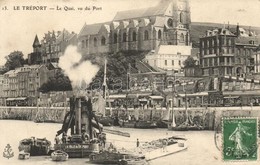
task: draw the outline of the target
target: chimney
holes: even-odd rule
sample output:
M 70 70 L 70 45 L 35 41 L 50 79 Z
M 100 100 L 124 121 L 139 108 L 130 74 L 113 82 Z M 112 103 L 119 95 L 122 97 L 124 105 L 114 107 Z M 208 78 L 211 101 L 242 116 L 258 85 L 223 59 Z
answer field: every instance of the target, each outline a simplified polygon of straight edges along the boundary
M 237 37 L 239 37 L 240 36 L 239 23 L 237 23 L 236 32 Z

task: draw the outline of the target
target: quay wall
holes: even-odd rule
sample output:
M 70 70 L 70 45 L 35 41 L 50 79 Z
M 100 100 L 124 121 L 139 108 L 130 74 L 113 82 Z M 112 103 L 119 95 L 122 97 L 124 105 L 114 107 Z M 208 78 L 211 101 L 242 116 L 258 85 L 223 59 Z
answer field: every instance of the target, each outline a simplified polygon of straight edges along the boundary
M 258 117 L 260 120 L 260 106 L 245 106 L 243 107 L 207 107 L 187 108 L 187 113 L 191 122 L 202 126 L 208 130 L 212 130 L 221 129 L 221 117 Z M 50 121 L 62 123 L 65 115 L 69 110 L 69 107 L 0 107 L 0 119 L 7 119 L 26 120 L 39 122 L 44 121 Z M 173 115 L 172 112 L 174 113 L 175 121 L 177 125 L 179 125 L 186 121 L 186 112 L 185 108 L 179 108 L 174 107 L 172 110 L 170 107 L 169 112 L 166 108 L 150 109 L 130 109 L 132 108 L 124 109 L 116 108 L 112 109 L 107 108 L 106 111 L 107 114 L 118 115 L 121 117 L 126 117 L 131 116 L 136 118 L 134 119 L 145 120 L 171 120 Z
M 69 111 L 69 108 L 67 107 L 0 107 L 0 119 L 8 119 L 23 120 L 36 121 L 38 122 L 50 120 L 51 121 L 58 122 L 62 122 L 64 119 L 65 114 Z

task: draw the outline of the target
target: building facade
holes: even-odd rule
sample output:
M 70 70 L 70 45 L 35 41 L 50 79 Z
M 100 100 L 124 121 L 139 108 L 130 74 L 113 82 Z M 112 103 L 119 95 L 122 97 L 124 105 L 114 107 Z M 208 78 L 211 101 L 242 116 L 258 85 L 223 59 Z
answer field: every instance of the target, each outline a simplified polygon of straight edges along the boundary
M 183 63 L 187 58 L 187 57 L 191 55 L 191 51 L 192 47 L 191 46 L 179 45 L 161 45 L 155 53 L 150 54 L 146 55 L 146 57 L 145 58 L 148 64 L 153 67 L 158 68 L 165 70 L 173 70 L 177 72 L 181 72 L 184 66 Z
M 253 73 L 254 71 L 254 59 L 253 55 L 257 48 L 256 37 L 249 35 L 245 36 L 244 31 L 238 25 L 236 33 L 226 28 L 221 28 L 207 31 L 205 36 L 200 39 L 200 63 L 202 70 L 203 76 L 211 76 L 209 75 L 222 76 L 228 75 L 235 76 L 244 77 Z
M 25 65 L 25 66 L 18 68 L 9 71 L 3 75 L 3 88 L 4 96 L 6 99 L 6 105 L 32 105 L 36 106 L 37 100 L 39 95 L 39 91 L 38 90 L 41 86 L 42 84 L 47 82 L 49 77 L 48 76 L 48 72 L 49 72 L 46 66 L 44 65 L 30 65 L 32 66 Z
M 28 55 L 28 64 L 30 65 L 41 64 L 45 63 L 44 64 L 52 62 L 57 62 L 59 61 L 59 57 L 63 55 L 66 49 L 69 45 L 77 45 L 77 34 L 73 32 L 71 32 L 71 33 L 64 29 L 63 31 L 59 31 L 55 32 L 56 31 L 46 33 L 42 40 L 40 42 L 36 34 L 35 39 L 33 43 L 33 51 L 32 53 Z
M 137 51 L 152 50 L 156 50 L 161 45 L 189 45 L 190 41 L 189 26 L 190 28 L 190 9 L 188 0 L 162 0 L 157 6 L 149 8 L 125 11 L 118 12 L 111 22 L 102 23 L 89 25 L 85 24 L 78 35 L 78 46 L 83 54 L 91 54 L 113 52 L 133 50 Z

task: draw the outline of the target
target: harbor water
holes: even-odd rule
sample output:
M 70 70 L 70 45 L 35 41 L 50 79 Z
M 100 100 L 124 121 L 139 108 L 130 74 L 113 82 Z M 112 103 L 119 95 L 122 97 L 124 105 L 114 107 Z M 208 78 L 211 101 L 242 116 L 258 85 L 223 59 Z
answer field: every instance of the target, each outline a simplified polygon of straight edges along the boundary
M 228 163 L 222 161 L 221 153 L 216 147 L 214 138 L 215 132 L 213 131 L 191 131 L 181 132 L 169 131 L 166 129 L 140 129 L 122 128 L 117 127 L 109 129 L 114 129 L 130 133 L 131 137 L 125 137 L 109 134 L 107 134 L 108 142 L 113 142 L 117 148 L 135 149 L 137 137 L 141 143 L 154 140 L 168 136 L 182 136 L 188 139 L 188 149 L 184 151 L 171 155 L 151 161 L 150 164 L 179 165 L 192 165 L 209 164 L 213 165 L 222 164 L 228 165 L 227 164 L 235 165 L 233 164 L 259 164 L 259 162 L 238 162 L 236 163 L 232 162 Z M 14 157 L 7 159 L 0 155 L 0 164 L 3 165 L 7 164 L 8 165 L 26 164 L 27 165 L 49 165 L 53 164 L 66 165 L 71 165 L 90 164 L 87 158 L 81 159 L 70 159 L 64 162 L 55 162 L 51 160 L 49 156 L 45 156 L 33 157 L 27 160 L 18 160 L 18 147 L 20 139 L 28 138 L 34 136 L 38 138 L 42 138 L 46 137 L 53 145 L 56 131 L 60 129 L 62 125 L 61 124 L 47 123 L 35 123 L 31 121 L 3 120 L 0 120 L 0 150 L 2 154 L 7 144 L 11 144 L 10 145 L 14 153 Z M 221 144 L 219 139 L 217 143 Z

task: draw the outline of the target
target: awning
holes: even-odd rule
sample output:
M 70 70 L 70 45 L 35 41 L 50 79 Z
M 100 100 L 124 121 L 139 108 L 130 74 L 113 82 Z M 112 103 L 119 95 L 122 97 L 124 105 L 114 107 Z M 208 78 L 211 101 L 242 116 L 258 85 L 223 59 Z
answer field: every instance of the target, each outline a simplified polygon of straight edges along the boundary
M 224 97 L 224 99 L 235 99 L 241 97 L 239 96 L 228 96 Z
M 14 101 L 16 99 L 14 98 L 7 98 L 6 101 Z
M 250 90 L 246 91 L 224 91 L 223 94 L 225 97 L 232 96 L 259 96 L 260 94 L 260 90 Z
M 163 99 L 163 97 L 161 96 L 148 96 L 152 99 Z
M 15 98 L 15 100 L 26 100 L 28 98 L 24 97 L 17 97 L 19 98 Z
M 147 102 L 148 100 L 145 98 L 140 98 L 139 101 Z
M 113 99 L 122 99 L 126 98 L 126 94 L 122 94 L 120 95 L 110 95 L 106 98 Z
M 109 99 L 111 98 L 105 100 L 108 102 L 114 102 L 115 99 Z
M 207 96 L 208 94 L 208 92 L 197 92 L 199 93 L 186 94 L 187 97 L 191 97 L 196 96 L 194 97 L 199 96 Z M 177 94 L 181 97 L 185 97 L 185 94 Z

